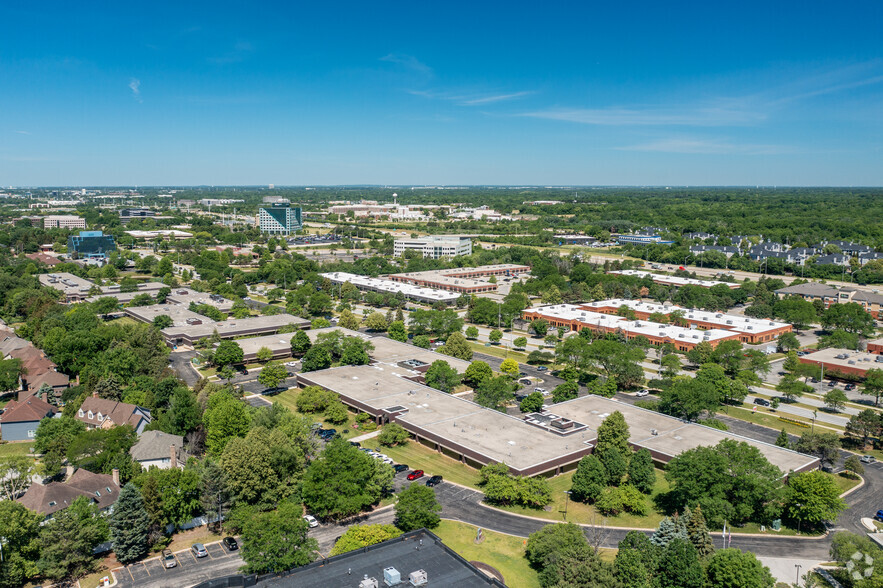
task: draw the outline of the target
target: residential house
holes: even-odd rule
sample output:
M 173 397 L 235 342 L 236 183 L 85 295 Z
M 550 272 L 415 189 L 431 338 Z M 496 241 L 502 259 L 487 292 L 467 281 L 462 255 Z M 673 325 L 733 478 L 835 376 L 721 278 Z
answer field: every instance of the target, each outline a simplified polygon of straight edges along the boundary
M 812 246 L 819 253 L 823 253 L 826 246 L 831 245 L 836 246 L 844 254 L 850 257 L 861 256 L 861 255 L 873 252 L 873 248 L 866 245 L 859 244 L 837 240 L 830 241 L 823 241 Z
M 39 393 L 45 383 L 55 395 L 53 400 L 56 404 L 63 391 L 71 385 L 68 376 L 57 371 L 57 366 L 40 350 L 34 347 L 32 343 L 19 337 L 8 327 L 0 326 L 0 357 L 7 359 L 15 358 L 21 361 L 23 373 L 20 379 L 21 391 L 18 399 L 21 400 Z
M 883 253 L 877 252 L 870 252 L 859 255 L 858 260 L 860 265 L 864 265 L 869 262 L 883 259 Z
M 683 234 L 683 238 L 689 240 L 697 240 L 695 239 L 704 240 L 712 239 L 716 242 L 718 237 L 714 234 L 703 232 L 692 232 Z
M 52 482 L 46 485 L 38 483 L 32 484 L 26 493 L 21 497 L 17 501 L 28 509 L 50 517 L 55 513 L 69 507 L 78 497 L 85 497 L 98 506 L 100 511 L 108 514 L 112 513 L 114 505 L 120 492 L 119 470 L 114 469 L 112 475 L 97 474 L 84 469 L 78 469 L 64 482 Z
M 34 439 L 38 424 L 42 419 L 53 417 L 57 414 L 58 410 L 43 399 L 36 397 L 31 397 L 21 401 L 11 400 L 0 415 L 0 435 L 3 441 L 24 441 Z
M 135 405 L 97 397 L 93 396 L 85 399 L 74 418 L 85 423 L 88 429 L 101 428 L 109 428 L 127 424 L 132 426 L 139 435 L 143 432 L 145 427 L 151 422 L 151 414 L 149 410 Z
M 847 254 L 829 254 L 827 255 L 821 255 L 816 258 L 814 263 L 817 265 L 836 265 L 848 267 L 850 258 Z
M 181 436 L 170 434 L 155 430 L 151 430 L 143 433 L 136 444 L 130 450 L 130 456 L 144 468 L 156 467 L 162 469 L 182 468 L 189 456 L 183 449 L 184 440 Z
M 697 255 L 710 251 L 717 251 L 725 254 L 728 259 L 739 252 L 737 247 L 733 246 L 703 245 L 693 245 L 689 247 L 690 254 Z

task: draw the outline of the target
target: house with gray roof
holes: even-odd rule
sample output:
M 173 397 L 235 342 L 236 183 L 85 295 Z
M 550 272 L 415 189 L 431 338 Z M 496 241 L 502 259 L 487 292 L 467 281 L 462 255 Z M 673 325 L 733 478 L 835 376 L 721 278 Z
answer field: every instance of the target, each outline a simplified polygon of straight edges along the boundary
M 184 441 L 183 437 L 156 430 L 151 430 L 143 433 L 136 444 L 130 450 L 130 456 L 144 468 L 156 467 L 162 469 L 182 468 L 189 456 L 183 449 Z
M 98 506 L 100 511 L 111 514 L 120 491 L 119 470 L 114 469 L 112 475 L 94 473 L 81 468 L 76 470 L 67 481 L 44 484 L 36 483 L 32 484 L 24 495 L 16 500 L 28 509 L 50 517 L 55 513 L 67 508 L 79 497 L 86 497 L 89 501 Z

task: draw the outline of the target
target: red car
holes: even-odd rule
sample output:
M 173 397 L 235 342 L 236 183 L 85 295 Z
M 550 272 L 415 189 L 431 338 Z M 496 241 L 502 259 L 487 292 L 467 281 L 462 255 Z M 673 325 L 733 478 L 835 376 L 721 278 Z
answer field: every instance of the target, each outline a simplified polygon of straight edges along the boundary
M 414 470 L 408 474 L 407 478 L 410 482 L 411 481 L 418 479 L 424 476 L 424 471 L 422 470 Z

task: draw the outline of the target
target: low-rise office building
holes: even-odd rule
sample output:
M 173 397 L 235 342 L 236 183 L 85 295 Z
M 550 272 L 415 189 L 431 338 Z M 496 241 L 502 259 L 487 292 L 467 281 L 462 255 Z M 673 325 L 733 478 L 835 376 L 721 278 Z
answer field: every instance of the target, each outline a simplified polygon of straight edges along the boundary
M 824 375 L 835 377 L 841 376 L 847 379 L 863 379 L 870 369 L 883 369 L 883 356 L 878 353 L 857 351 L 845 349 L 831 348 L 826 348 L 803 356 L 798 359 L 801 363 L 818 366 L 824 370 Z
M 415 251 L 421 253 L 424 258 L 438 259 L 469 255 L 472 253 L 472 243 L 471 238 L 467 237 L 443 235 L 424 237 L 395 239 L 394 244 L 394 256 L 402 256 L 407 251 Z
M 459 295 L 442 289 L 428 288 L 400 283 L 389 279 L 375 278 L 342 272 L 321 273 L 320 276 L 327 279 L 334 284 L 350 283 L 364 291 L 371 291 L 380 293 L 397 294 L 401 293 L 405 298 L 429 304 L 437 302 L 443 302 L 449 304 L 456 302 Z
M 388 278 L 394 281 L 461 293 L 477 294 L 478 293 L 496 291 L 497 283 L 477 278 L 502 277 L 516 277 L 522 274 L 530 272 L 530 266 L 513 264 L 497 264 L 477 267 L 469 267 L 390 274 Z
M 575 466 L 582 457 L 591 453 L 596 442 L 598 428 L 606 417 L 616 410 L 623 414 L 629 427 L 631 447 L 647 448 L 658 463 L 666 463 L 684 451 L 701 446 L 713 446 L 723 439 L 743 441 L 757 448 L 786 475 L 789 471 L 801 472 L 819 467 L 817 458 L 701 425 L 691 423 L 610 399 L 591 395 L 554 405 L 550 411 L 530 414 L 520 418 L 486 408 L 467 400 L 421 385 L 384 366 L 346 366 L 298 374 L 299 385 L 316 385 L 338 393 L 342 402 L 355 409 L 369 413 L 380 423 L 396 422 L 413 434 L 418 441 L 474 467 L 495 463 L 506 463 L 513 474 L 529 476 L 558 473 Z
M 866 348 L 868 353 L 879 354 L 883 354 L 883 338 L 878 339 L 867 342 Z
M 74 215 L 50 215 L 43 218 L 43 227 L 47 229 L 55 228 L 68 229 L 86 229 L 86 222 L 84 218 Z

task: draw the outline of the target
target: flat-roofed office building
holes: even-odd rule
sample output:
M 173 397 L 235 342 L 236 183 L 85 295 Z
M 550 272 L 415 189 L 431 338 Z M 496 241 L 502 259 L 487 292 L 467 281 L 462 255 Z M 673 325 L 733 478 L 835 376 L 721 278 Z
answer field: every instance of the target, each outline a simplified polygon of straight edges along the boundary
M 302 212 L 300 207 L 293 207 L 286 203 L 276 203 L 274 205 L 260 208 L 258 214 L 258 225 L 261 232 L 274 235 L 283 235 L 288 236 L 302 229 Z

